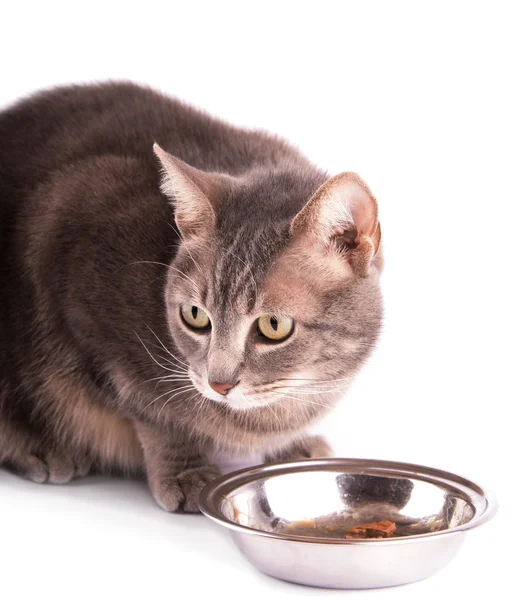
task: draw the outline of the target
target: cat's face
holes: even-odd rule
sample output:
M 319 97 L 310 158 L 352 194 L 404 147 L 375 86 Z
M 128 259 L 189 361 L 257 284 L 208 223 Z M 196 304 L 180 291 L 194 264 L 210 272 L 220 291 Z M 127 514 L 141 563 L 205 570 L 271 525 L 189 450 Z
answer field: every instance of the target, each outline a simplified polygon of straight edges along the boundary
M 337 181 L 316 194 L 319 178 L 304 179 L 278 173 L 274 178 L 254 176 L 249 180 L 234 182 L 224 178 L 208 183 L 199 172 L 181 170 L 165 191 L 173 193 L 177 201 L 176 219 L 183 239 L 175 260 L 170 267 L 166 291 L 166 305 L 170 332 L 195 387 L 202 396 L 239 410 L 267 406 L 293 399 L 295 405 L 326 405 L 343 390 L 370 352 L 378 336 L 382 310 L 379 286 L 381 259 L 375 255 L 380 237 L 375 207 L 350 206 L 346 212 L 325 205 L 335 200 L 326 196 L 351 192 L 358 201 L 375 203 L 366 187 L 357 189 L 362 183 L 352 176 Z M 353 213 L 353 230 L 345 222 Z M 209 195 L 210 208 L 199 195 Z M 183 165 L 176 163 L 166 167 L 184 169 Z M 187 207 L 188 198 L 196 195 L 194 202 Z M 332 232 L 332 218 L 338 221 Z

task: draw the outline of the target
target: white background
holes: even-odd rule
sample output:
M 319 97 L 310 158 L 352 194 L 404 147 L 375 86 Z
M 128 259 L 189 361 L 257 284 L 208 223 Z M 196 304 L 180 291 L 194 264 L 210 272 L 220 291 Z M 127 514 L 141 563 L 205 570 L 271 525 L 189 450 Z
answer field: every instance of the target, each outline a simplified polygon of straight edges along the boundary
M 123 77 L 151 84 L 239 125 L 263 127 L 291 139 L 315 162 L 332 172 L 355 170 L 365 178 L 379 200 L 386 260 L 383 281 L 387 315 L 380 347 L 334 415 L 321 424 L 340 456 L 381 458 L 420 463 L 460 473 L 494 490 L 502 505 L 495 521 L 470 533 L 457 559 L 435 577 L 410 586 L 363 592 L 333 592 L 283 583 L 257 573 L 236 550 L 227 533 L 202 517 L 167 515 L 155 505 L 143 483 L 90 478 L 64 487 L 39 486 L 0 472 L 0 597 L 5 598 L 185 598 L 216 595 L 253 597 L 374 595 L 389 598 L 428 598 L 480 593 L 498 597 L 511 582 L 507 554 L 512 532 L 512 441 L 513 297 L 512 293 L 513 217 L 512 21 L 505 2 L 260 2 L 66 3 L 10 3 L 2 8 L 0 106 L 34 90 L 60 83 Z

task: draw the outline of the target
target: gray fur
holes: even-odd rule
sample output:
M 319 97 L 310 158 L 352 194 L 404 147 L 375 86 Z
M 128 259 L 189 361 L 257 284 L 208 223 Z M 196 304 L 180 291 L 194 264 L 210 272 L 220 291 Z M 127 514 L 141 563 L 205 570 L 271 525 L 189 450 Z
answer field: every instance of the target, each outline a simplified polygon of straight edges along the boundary
M 0 112 L 0 464 L 36 481 L 65 482 L 89 472 L 119 472 L 145 475 L 157 501 L 167 510 L 195 511 L 200 488 L 219 473 L 206 459 L 211 450 L 264 453 L 267 459 L 328 454 L 325 442 L 305 437 L 307 426 L 333 406 L 373 348 L 380 329 L 382 307 L 378 280 L 382 262 L 380 252 L 372 258 L 358 231 L 335 233 L 329 244 L 315 238 L 310 228 L 316 217 L 307 215 L 305 229 L 292 230 L 292 222 L 329 178 L 284 141 L 265 133 L 238 129 L 151 90 L 127 82 L 59 88 L 27 98 Z M 188 172 L 210 206 L 198 207 L 198 227 L 180 233 L 180 196 L 161 192 L 162 166 L 151 149 L 155 140 L 172 156 L 198 171 Z M 269 297 L 280 311 L 281 298 L 294 289 L 289 305 L 296 328 L 290 340 L 265 346 L 253 326 L 261 305 Z M 180 304 L 194 301 L 212 315 L 212 331 L 202 334 L 189 331 L 179 319 Z M 225 398 L 202 395 L 208 380 L 238 383 Z M 252 409 L 236 406 L 236 399 L 244 394 L 253 401 Z M 214 210 L 215 222 L 210 224 L 208 212 Z M 308 371 L 311 381 L 298 380 Z

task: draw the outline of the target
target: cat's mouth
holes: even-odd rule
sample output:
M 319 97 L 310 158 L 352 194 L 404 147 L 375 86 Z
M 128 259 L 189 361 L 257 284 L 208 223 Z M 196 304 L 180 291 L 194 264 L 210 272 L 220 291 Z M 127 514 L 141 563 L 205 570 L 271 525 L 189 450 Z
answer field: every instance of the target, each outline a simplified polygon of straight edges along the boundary
M 308 410 L 316 410 L 331 409 L 335 398 L 343 391 L 343 386 L 340 380 L 321 383 L 319 380 L 294 378 L 289 380 L 278 380 L 254 387 L 250 387 L 239 384 L 224 394 L 214 391 L 203 378 L 190 369 L 189 375 L 194 386 L 202 396 L 212 401 L 239 411 L 246 411 L 259 408 L 267 408 L 273 411 L 273 405 L 293 404 Z M 290 409 L 285 408 L 289 413 Z
M 245 386 L 240 384 L 231 389 L 225 394 L 218 393 L 210 387 L 205 380 L 189 368 L 189 376 L 193 384 L 199 393 L 206 398 L 213 401 L 227 406 L 235 410 L 244 411 L 263 407 L 277 402 L 281 399 L 279 395 L 275 395 L 267 394 L 265 390 L 259 391 L 250 391 Z

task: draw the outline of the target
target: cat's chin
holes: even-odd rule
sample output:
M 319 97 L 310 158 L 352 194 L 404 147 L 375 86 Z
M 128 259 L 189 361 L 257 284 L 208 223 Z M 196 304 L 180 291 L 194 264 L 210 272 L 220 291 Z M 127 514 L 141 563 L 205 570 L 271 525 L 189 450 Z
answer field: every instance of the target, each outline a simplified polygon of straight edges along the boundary
M 227 407 L 235 411 L 245 412 L 269 406 L 269 403 L 259 402 L 253 401 L 245 397 L 238 397 L 234 395 L 233 397 L 229 397 L 213 398 L 214 394 L 210 395 L 203 393 L 204 396 L 218 405 Z
M 245 412 L 254 411 L 268 405 L 260 403 L 259 404 L 247 401 L 243 401 L 235 399 L 233 400 L 228 399 L 221 401 L 217 401 L 218 405 L 224 406 L 234 411 L 241 412 Z

